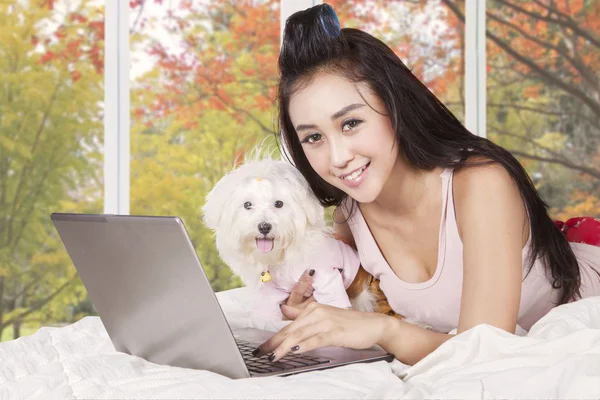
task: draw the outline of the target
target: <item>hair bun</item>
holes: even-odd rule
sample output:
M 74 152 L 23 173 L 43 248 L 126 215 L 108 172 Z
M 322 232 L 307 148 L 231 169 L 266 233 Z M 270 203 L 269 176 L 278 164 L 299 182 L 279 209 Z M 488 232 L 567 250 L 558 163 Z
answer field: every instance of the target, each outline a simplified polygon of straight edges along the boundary
M 298 72 L 325 62 L 338 54 L 341 50 L 339 40 L 341 33 L 341 28 L 339 20 L 333 8 L 327 4 L 321 4 L 302 11 L 297 12 L 290 16 L 286 22 L 279 61 L 280 70 L 282 74 Z
M 317 11 L 322 26 L 329 35 L 333 37 L 338 37 L 341 32 L 341 28 L 339 20 L 335 11 L 329 4 L 323 4 L 313 8 L 318 8 Z

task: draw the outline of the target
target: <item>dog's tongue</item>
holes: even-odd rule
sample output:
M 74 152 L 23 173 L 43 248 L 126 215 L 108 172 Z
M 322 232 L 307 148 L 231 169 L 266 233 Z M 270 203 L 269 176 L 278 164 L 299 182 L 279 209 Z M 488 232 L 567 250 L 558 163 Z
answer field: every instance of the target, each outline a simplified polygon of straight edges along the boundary
M 262 238 L 256 240 L 257 246 L 260 251 L 265 252 L 270 252 L 273 248 L 273 240 L 271 239 L 266 239 Z

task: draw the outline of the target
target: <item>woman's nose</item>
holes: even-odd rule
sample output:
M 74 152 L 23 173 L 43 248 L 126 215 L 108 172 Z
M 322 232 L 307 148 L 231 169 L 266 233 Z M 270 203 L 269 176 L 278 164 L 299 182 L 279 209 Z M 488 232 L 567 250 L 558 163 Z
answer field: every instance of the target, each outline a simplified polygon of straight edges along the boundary
M 331 143 L 330 151 L 331 163 L 333 167 L 338 168 L 342 168 L 346 167 L 348 163 L 352 160 L 354 156 L 352 151 L 347 145 L 343 139 Z

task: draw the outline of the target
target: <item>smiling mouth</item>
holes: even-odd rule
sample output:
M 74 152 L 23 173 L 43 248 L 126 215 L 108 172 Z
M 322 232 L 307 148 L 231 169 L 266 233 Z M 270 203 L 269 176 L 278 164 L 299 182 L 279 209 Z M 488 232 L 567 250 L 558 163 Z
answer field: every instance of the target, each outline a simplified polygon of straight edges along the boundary
M 349 174 L 340 176 L 340 179 L 351 181 L 357 180 L 368 166 L 370 165 L 370 162 L 358 169 Z
M 256 245 L 259 251 L 266 253 L 271 252 L 274 246 L 274 239 L 265 237 L 260 237 L 262 238 L 256 238 Z

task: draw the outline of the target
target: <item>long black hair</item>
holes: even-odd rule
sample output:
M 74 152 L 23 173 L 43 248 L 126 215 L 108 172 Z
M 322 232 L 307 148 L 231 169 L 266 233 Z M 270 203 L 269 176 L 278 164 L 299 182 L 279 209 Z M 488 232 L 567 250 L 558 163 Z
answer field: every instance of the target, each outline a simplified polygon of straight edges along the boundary
M 279 130 L 281 138 L 295 165 L 306 179 L 323 206 L 339 206 L 346 196 L 344 192 L 324 181 L 312 168 L 305 155 L 289 115 L 289 105 L 292 94 L 309 83 L 318 71 L 335 73 L 357 83 L 365 83 L 384 103 L 392 123 L 399 149 L 410 164 L 418 168 L 429 170 L 437 167 L 458 169 L 475 164 L 472 159 L 482 159 L 501 164 L 508 172 L 518 186 L 529 216 L 531 229 L 531 249 L 528 262 L 528 273 L 536 259 L 541 258 L 552 275 L 554 288 L 560 288 L 559 305 L 580 297 L 580 273 L 578 263 L 568 242 L 548 215 L 548 206 L 540 197 L 527 172 L 511 153 L 487 139 L 473 134 L 467 130 L 445 105 L 412 73 L 389 47 L 376 38 L 358 29 L 341 28 L 335 11 L 326 3 L 292 14 L 286 23 L 279 61 L 280 79 L 278 88 Z

